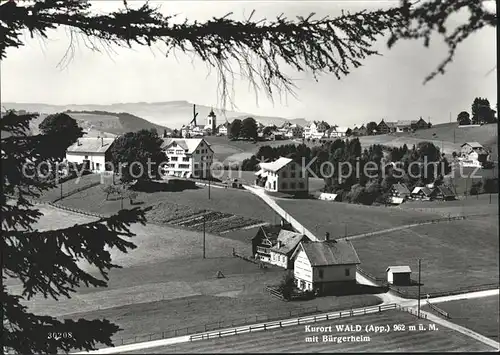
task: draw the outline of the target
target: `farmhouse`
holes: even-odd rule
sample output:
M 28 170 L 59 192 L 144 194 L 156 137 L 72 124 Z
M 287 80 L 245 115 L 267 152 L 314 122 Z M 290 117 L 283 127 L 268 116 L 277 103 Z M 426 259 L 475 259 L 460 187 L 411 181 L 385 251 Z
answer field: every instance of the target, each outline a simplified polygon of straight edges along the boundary
M 292 257 L 294 268 L 294 278 L 296 285 L 299 289 L 305 290 L 316 291 L 321 294 L 333 290 L 356 283 L 356 268 L 360 261 L 356 252 L 351 242 L 340 240 L 339 241 L 329 240 L 328 233 L 326 241 L 314 242 L 300 243 Z
M 400 120 L 396 122 L 396 132 L 408 132 L 412 130 L 416 129 L 417 120 Z
M 271 258 L 270 248 L 274 246 L 276 243 L 281 230 L 285 230 L 294 231 L 290 224 L 283 220 L 280 225 L 268 225 L 260 226 L 256 234 L 252 239 L 252 255 L 254 255 L 255 259 L 258 259 L 269 262 Z
M 453 191 L 448 187 L 441 185 L 436 188 L 435 188 L 432 193 L 432 197 L 438 200 L 448 201 L 451 200 L 455 200 L 456 197 Z
M 426 122 L 421 116 L 418 121 L 416 121 L 415 125 L 415 129 L 422 129 L 431 128 L 432 126 L 433 125 L 429 122 Z
M 254 174 L 257 176 L 255 183 L 268 191 L 275 192 L 280 192 L 292 194 L 307 194 L 308 190 L 308 178 L 307 171 L 299 166 L 301 165 L 288 158 L 281 157 L 274 162 L 266 163 L 259 163 L 260 170 Z
M 108 150 L 114 142 L 115 138 L 108 138 L 99 137 L 95 138 L 80 138 L 66 150 L 66 161 L 70 163 L 80 164 L 84 164 L 85 169 L 87 169 L 93 172 L 102 172 L 106 171 L 106 162 L 109 162 Z
M 392 197 L 397 197 L 405 199 L 411 196 L 411 192 L 406 185 L 401 183 L 396 183 L 398 184 L 393 184 L 390 191 Z
M 415 187 L 411 193 L 411 198 L 417 200 L 423 200 L 427 201 L 431 200 L 433 192 L 434 191 L 427 187 Z
M 313 121 L 310 125 L 305 127 L 303 135 L 305 139 L 320 139 L 324 137 L 326 132 L 329 128 L 329 126 L 326 122 L 322 121 Z
M 385 122 L 382 118 L 382 120 L 378 125 L 376 131 L 377 129 L 377 133 L 382 134 L 392 133 L 396 131 L 396 123 L 394 122 Z
M 227 136 L 228 134 L 228 129 L 230 125 L 229 122 L 226 121 L 225 123 L 218 126 L 217 130 L 217 134 Z
M 301 242 L 305 242 L 310 241 L 308 237 L 302 234 L 292 231 L 282 229 L 279 233 L 277 240 L 275 245 L 270 248 L 270 263 L 284 268 L 289 269 L 293 268 L 293 264 L 290 258 L 297 247 Z
M 189 178 L 192 177 L 206 177 L 210 175 L 210 168 L 213 161 L 214 152 L 208 143 L 202 138 L 163 138 L 163 143 L 161 147 L 166 153 L 168 158 L 168 162 L 163 170 L 166 175 Z
M 477 166 L 482 166 L 487 159 L 489 154 L 486 150 L 480 143 L 476 142 L 467 142 L 461 145 L 461 157 L 464 159 L 463 162 L 470 165 Z
M 409 266 L 390 266 L 386 269 L 387 277 L 387 282 L 394 285 L 410 285 L 411 283 L 411 270 Z

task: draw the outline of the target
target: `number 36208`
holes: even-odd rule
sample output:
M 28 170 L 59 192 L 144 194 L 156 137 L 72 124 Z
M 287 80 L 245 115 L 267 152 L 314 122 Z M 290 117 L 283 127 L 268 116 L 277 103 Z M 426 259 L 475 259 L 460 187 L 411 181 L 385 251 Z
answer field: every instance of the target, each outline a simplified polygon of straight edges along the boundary
M 48 334 L 48 339 L 60 340 L 61 339 L 68 339 L 73 337 L 72 333 L 70 332 L 51 332 L 49 333 Z

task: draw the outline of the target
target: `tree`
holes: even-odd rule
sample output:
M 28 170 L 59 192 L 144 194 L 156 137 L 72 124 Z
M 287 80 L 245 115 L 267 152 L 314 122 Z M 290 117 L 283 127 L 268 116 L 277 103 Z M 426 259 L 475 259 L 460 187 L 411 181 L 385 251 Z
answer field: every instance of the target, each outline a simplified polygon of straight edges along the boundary
M 283 277 L 283 278 L 279 286 L 279 288 L 284 298 L 288 300 L 290 299 L 293 291 L 295 287 L 294 278 L 293 274 L 291 272 L 287 272 Z
M 491 109 L 490 105 L 489 100 L 482 98 L 476 97 L 473 102 L 471 110 L 472 114 L 472 123 L 474 124 L 487 123 L 491 123 L 495 122 L 495 114 L 494 116 L 495 111 Z
M 257 124 L 254 118 L 250 117 L 248 117 L 242 121 L 240 133 L 240 137 L 243 138 L 255 140 L 257 139 Z
M 53 144 L 59 144 L 65 148 L 76 142 L 78 138 L 81 138 L 84 134 L 83 130 L 78 125 L 75 119 L 74 119 L 65 113 L 50 114 L 39 124 L 39 128 L 42 133 L 53 137 Z
M 168 136 L 167 131 L 167 129 L 164 129 L 163 134 L 163 138 L 166 138 Z
M 157 133 L 149 130 L 141 130 L 136 132 L 129 132 L 117 138 L 109 150 L 109 155 L 114 171 L 121 173 L 121 181 L 125 183 L 131 182 L 135 180 L 146 181 L 159 178 L 161 173 L 160 169 L 160 165 L 167 162 L 167 156 L 161 147 L 163 140 L 159 138 Z
M 120 328 L 106 320 L 59 320 L 50 316 L 39 316 L 29 312 L 21 300 L 29 300 L 37 294 L 56 299 L 70 296 L 78 285 L 106 287 L 108 278 L 108 271 L 119 266 L 112 263 L 109 252 L 105 249 L 114 247 L 125 253 L 136 246 L 126 239 L 135 235 L 128 230 L 131 223 L 145 223 L 144 209 L 125 210 L 116 215 L 91 222 L 66 228 L 41 231 L 31 228 L 42 214 L 28 199 L 35 198 L 48 189 L 55 187 L 54 183 L 40 179 L 36 172 L 36 166 L 43 162 L 53 162 L 58 161 L 61 147 L 53 144 L 53 136 L 48 134 L 30 135 L 25 134 L 30 122 L 37 114 L 17 115 L 10 110 L 0 121 L 1 131 L 10 133 L 8 137 L 2 137 L 2 248 L 3 271 L 1 293 L 4 331 L 2 335 L 3 351 L 14 351 L 18 353 L 51 353 L 68 352 L 75 349 L 94 349 L 99 342 L 112 347 L 110 339 Z M 21 282 L 23 289 L 22 295 L 13 295 L 5 286 L 7 278 L 14 278 Z M 95 266 L 102 276 L 87 273 L 81 266 L 80 262 L 85 260 Z M 49 332 L 72 333 L 72 338 L 56 339 L 47 336 Z
M 278 128 L 274 125 L 270 126 L 268 126 L 264 127 L 263 132 L 263 136 L 266 137 L 272 134 L 272 132 L 276 131 L 277 129 Z
M 239 119 L 234 119 L 229 126 L 228 135 L 230 139 L 237 139 L 240 137 L 242 128 L 242 121 Z
M 345 13 L 335 18 L 313 19 L 313 15 L 293 21 L 281 16 L 273 21 L 252 20 L 253 12 L 245 21 L 237 21 L 226 16 L 202 22 L 189 22 L 179 23 L 147 3 L 133 9 L 124 1 L 125 9 L 109 13 L 93 13 L 91 2 L 84 0 L 47 0 L 26 2 L 8 1 L 0 5 L 0 58 L 5 58 L 9 50 L 23 46 L 26 40 L 25 32 L 47 38 L 51 29 L 67 28 L 72 40 L 81 33 L 87 47 L 97 50 L 115 45 L 129 47 L 135 44 L 150 46 L 163 42 L 168 56 L 177 49 L 185 53 L 192 53 L 217 70 L 221 81 L 221 97 L 225 104 L 230 89 L 228 85 L 235 73 L 244 73 L 257 90 L 260 86 L 269 97 L 283 89 L 293 92 L 294 82 L 284 71 L 283 64 L 291 66 L 296 71 L 310 71 L 315 76 L 329 72 L 340 78 L 361 65 L 361 61 L 369 56 L 379 54 L 371 47 L 380 36 L 389 34 L 388 46 L 392 47 L 397 41 L 405 39 L 421 39 L 427 47 L 431 37 L 436 32 L 442 35 L 448 47 L 448 55 L 424 81 L 430 80 L 445 69 L 452 59 L 459 44 L 473 33 L 486 26 L 496 27 L 496 15 L 487 11 L 482 1 L 450 0 L 433 0 L 412 4 L 407 0 L 402 0 L 398 6 L 383 10 Z M 23 199 L 23 195 L 31 196 L 27 189 L 31 187 L 43 190 L 45 183 L 22 175 L 20 168 L 23 162 L 51 160 L 61 152 L 45 134 L 34 138 L 14 137 L 2 138 L 2 172 L 4 180 L 2 196 L 2 224 L 10 227 L 3 240 L 4 270 L 22 280 L 28 298 L 39 292 L 56 297 L 61 295 L 66 296 L 81 282 L 103 287 L 107 282 L 99 280 L 79 269 L 75 261 L 63 253 L 58 246 L 64 243 L 79 256 L 93 261 L 103 274 L 114 266 L 105 247 L 114 246 L 125 252 L 134 245 L 120 238 L 131 236 L 126 224 L 144 220 L 138 210 L 122 211 L 116 216 L 88 224 L 44 232 L 19 232 L 13 227 L 29 227 L 38 216 L 36 208 Z M 60 323 L 49 317 L 40 317 L 29 313 L 19 302 L 19 297 L 11 295 L 2 286 L 2 301 L 5 318 L 10 325 L 4 333 L 4 346 L 20 353 L 30 353 L 68 351 L 72 348 L 92 350 L 98 341 L 110 345 L 110 337 L 118 328 L 106 321 Z M 462 9 L 469 9 L 471 15 L 449 32 L 444 26 L 446 19 Z M 28 128 L 27 122 L 33 116 L 24 116 L 23 123 L 13 122 L 11 114 L 2 118 L 3 129 L 20 134 L 19 127 Z M 79 336 L 71 339 L 47 340 L 46 326 L 50 326 L 51 331 L 70 332 Z M 5 196 L 17 192 L 17 205 L 8 205 Z M 64 59 L 70 60 L 74 52 L 73 40 Z M 42 262 L 50 259 L 50 267 Z
M 459 113 L 457 117 L 457 121 L 459 124 L 460 125 L 470 125 L 471 123 L 469 112 L 463 111 Z
M 178 129 L 174 129 L 172 132 L 172 138 L 181 138 L 181 135 L 179 130 Z
M 376 132 L 378 125 L 376 122 L 372 121 L 366 125 L 367 133 L 367 135 L 371 135 L 375 133 L 373 132 Z

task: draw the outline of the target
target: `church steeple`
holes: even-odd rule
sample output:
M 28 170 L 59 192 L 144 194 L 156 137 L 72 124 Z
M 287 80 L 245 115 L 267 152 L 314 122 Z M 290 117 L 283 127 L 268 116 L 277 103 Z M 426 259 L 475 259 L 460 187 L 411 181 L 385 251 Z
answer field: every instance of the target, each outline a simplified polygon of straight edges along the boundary
M 207 118 L 207 125 L 211 128 L 212 132 L 212 134 L 215 134 L 217 126 L 216 123 L 216 116 L 213 110 L 213 106 Z

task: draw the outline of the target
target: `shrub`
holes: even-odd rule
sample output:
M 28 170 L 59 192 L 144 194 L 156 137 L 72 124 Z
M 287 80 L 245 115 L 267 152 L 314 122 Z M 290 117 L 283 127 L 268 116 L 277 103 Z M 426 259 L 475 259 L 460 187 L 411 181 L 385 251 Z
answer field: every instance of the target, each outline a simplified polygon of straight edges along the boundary
M 486 193 L 498 193 L 498 178 L 485 178 L 483 181 L 483 192 Z
M 469 194 L 472 195 L 476 195 L 480 194 L 481 190 L 483 184 L 482 181 L 477 181 L 479 182 L 474 182 L 471 187 L 469 191 Z

